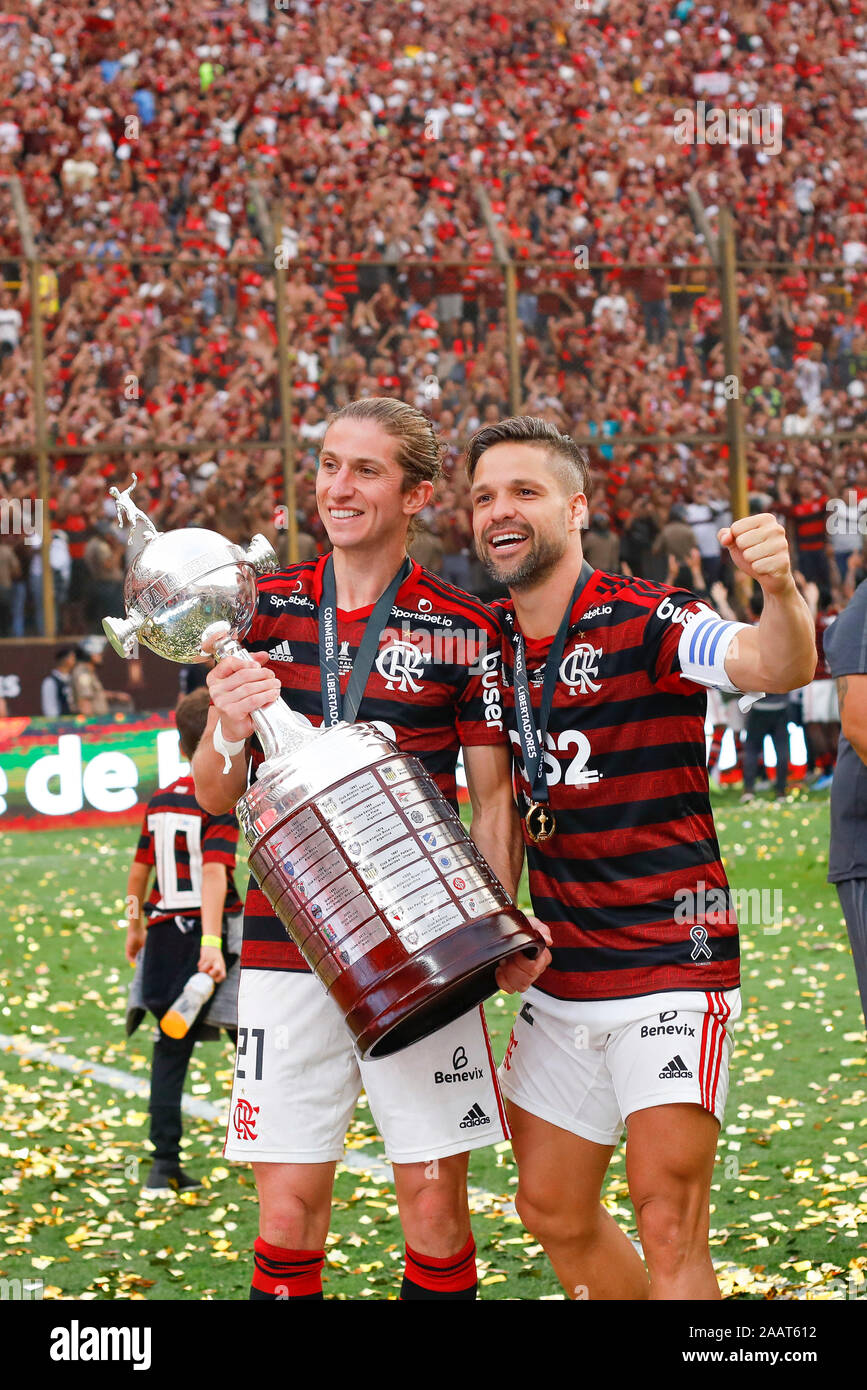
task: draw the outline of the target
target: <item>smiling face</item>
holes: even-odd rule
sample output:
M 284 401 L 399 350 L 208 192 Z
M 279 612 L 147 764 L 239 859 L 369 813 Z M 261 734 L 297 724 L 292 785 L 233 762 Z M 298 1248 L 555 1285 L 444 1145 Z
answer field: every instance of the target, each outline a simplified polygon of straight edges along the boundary
M 399 441 L 373 420 L 345 419 L 335 421 L 328 429 L 323 439 L 316 481 L 316 497 L 319 513 L 332 544 L 343 549 L 380 549 L 392 543 L 404 543 L 411 518 L 429 502 L 434 486 L 429 482 L 421 482 L 404 491 L 406 475 L 397 460 Z
M 478 460 L 471 490 L 473 505 L 473 525 L 476 550 L 491 577 L 512 589 L 530 588 L 543 581 L 572 549 L 580 552 L 580 529 L 587 516 L 587 499 L 582 492 L 571 492 L 569 467 L 538 445 L 504 442 L 485 451 Z

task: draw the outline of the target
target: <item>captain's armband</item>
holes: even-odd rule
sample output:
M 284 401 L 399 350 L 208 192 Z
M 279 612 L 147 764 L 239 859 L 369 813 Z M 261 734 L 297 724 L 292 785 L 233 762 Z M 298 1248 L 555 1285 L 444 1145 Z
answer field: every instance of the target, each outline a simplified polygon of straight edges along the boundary
M 744 694 L 731 680 L 725 670 L 725 660 L 732 643 L 740 631 L 750 630 L 748 624 L 722 619 L 708 607 L 690 615 L 684 625 L 678 647 L 678 653 L 682 674 L 695 683 L 733 694 Z M 751 692 L 741 703 L 743 709 L 761 697 L 761 693 Z

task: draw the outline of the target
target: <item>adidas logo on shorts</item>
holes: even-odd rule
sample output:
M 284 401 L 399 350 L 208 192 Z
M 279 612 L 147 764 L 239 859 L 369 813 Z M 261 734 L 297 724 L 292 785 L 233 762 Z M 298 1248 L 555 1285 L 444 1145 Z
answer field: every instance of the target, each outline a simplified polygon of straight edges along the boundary
M 686 1064 L 680 1056 L 676 1055 L 659 1073 L 659 1079 L 691 1079 L 693 1075 L 692 1071 L 688 1070 Z
M 275 647 L 268 650 L 268 655 L 271 660 L 286 662 L 292 662 L 294 659 L 289 642 L 284 640 Z
M 491 1120 L 476 1101 L 460 1123 L 460 1128 L 469 1128 L 482 1126 L 491 1124 Z

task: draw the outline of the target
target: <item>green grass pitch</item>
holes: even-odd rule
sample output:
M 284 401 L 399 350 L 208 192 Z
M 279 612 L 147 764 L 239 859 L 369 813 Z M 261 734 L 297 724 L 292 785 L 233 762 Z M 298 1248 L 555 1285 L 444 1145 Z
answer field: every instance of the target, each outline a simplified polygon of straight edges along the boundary
M 827 883 L 828 799 L 798 790 L 781 806 L 759 799 L 743 809 L 726 790 L 714 798 L 718 829 L 732 887 L 782 892 L 782 917 L 777 929 L 742 926 L 744 1012 L 736 1032 L 731 1088 L 712 1192 L 712 1251 L 726 1298 L 839 1298 L 867 1297 L 867 1135 L 865 1038 L 852 965 L 836 892 Z M 146 1099 L 7 1049 L 0 1051 L 0 1279 L 41 1280 L 45 1299 L 246 1299 L 257 1216 L 255 1189 L 249 1170 L 221 1159 L 222 1125 L 185 1116 L 184 1165 L 206 1181 L 202 1191 L 184 1198 L 144 1202 L 138 1191 L 148 1161 Z M 130 827 L 0 835 L 0 1032 L 148 1079 L 150 1031 L 147 1024 L 128 1042 L 122 1029 L 128 978 L 121 927 L 126 873 L 137 833 Z M 396 1298 L 402 1263 L 402 1241 L 388 1169 L 382 1167 L 381 1146 L 362 1100 L 348 1139 L 354 1167 L 339 1169 L 325 1275 L 326 1298 Z M 469 1165 L 482 1299 L 556 1299 L 563 1296 L 541 1249 L 523 1230 L 512 1207 L 517 1175 L 507 1146 L 476 1150 Z M 198 1046 L 187 1082 L 187 1091 L 220 1103 L 229 1095 L 232 1059 L 228 1043 Z M 604 1201 L 630 1234 L 635 1234 L 621 1145 L 612 1164 Z M 516 999 L 498 996 L 487 1007 L 496 1057 L 503 1057 Z

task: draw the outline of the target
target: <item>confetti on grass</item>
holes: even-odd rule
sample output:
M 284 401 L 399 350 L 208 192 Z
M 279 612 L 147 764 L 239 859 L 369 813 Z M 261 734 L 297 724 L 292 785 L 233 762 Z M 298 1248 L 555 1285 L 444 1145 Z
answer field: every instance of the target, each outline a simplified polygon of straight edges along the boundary
M 782 806 L 756 801 L 745 812 L 725 793 L 718 804 L 717 825 L 733 887 L 783 892 L 780 930 L 765 932 L 761 923 L 743 925 L 743 1015 L 736 1032 L 730 1097 L 712 1184 L 711 1248 L 725 1298 L 867 1299 L 867 1054 L 852 965 L 836 892 L 826 884 L 827 802 L 799 794 Z M 147 1116 L 142 1099 L 10 1052 L 0 1054 L 0 1278 L 42 1279 L 44 1299 L 246 1299 L 257 1218 L 256 1190 L 249 1170 L 223 1161 L 221 1128 L 186 1116 L 183 1164 L 204 1180 L 201 1191 L 162 1201 L 141 1199 L 140 1187 L 147 1170 Z M 128 977 L 118 920 L 134 836 L 125 828 L 97 832 L 0 836 L 0 854 L 6 873 L 0 940 L 0 1031 L 147 1079 L 151 1038 L 147 1024 L 128 1042 L 123 1028 Z M 400 1285 L 404 1245 L 391 1178 L 366 1106 L 359 1106 L 347 1143 L 355 1169 L 339 1168 L 324 1278 L 327 1297 L 395 1299 Z M 482 1298 L 558 1300 L 564 1297 L 539 1243 L 524 1231 L 514 1211 L 516 1172 L 508 1145 L 474 1150 L 469 1168 Z M 196 1048 L 187 1090 L 223 1104 L 231 1082 L 232 1054 L 224 1043 Z M 621 1146 L 614 1156 L 605 1193 L 606 1206 L 633 1238 L 636 1234 Z M 513 998 L 495 1000 L 488 1011 L 495 1053 L 502 1056 L 515 1008 Z

